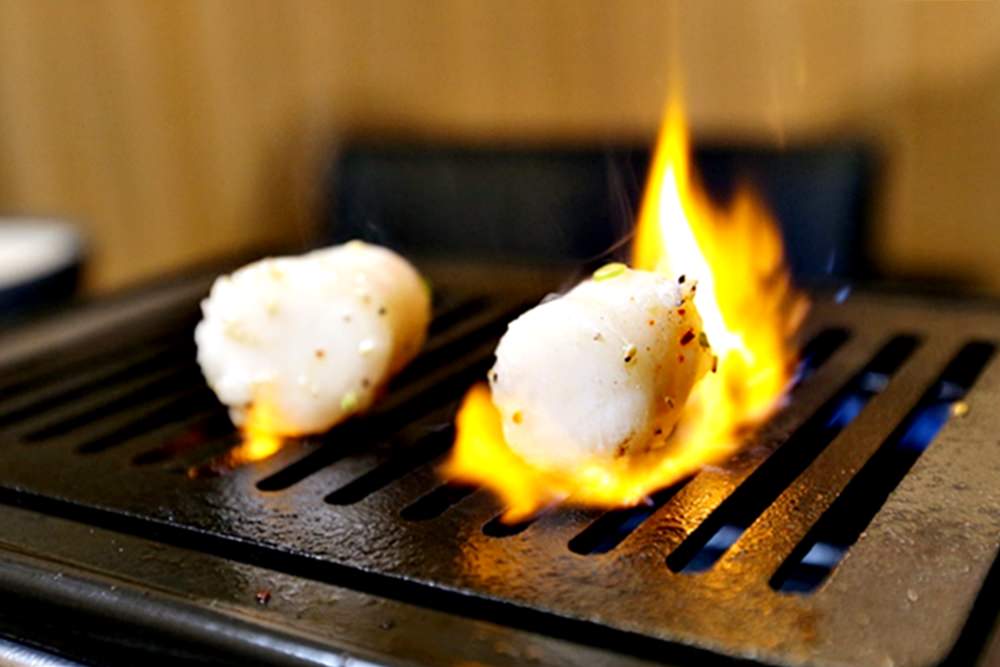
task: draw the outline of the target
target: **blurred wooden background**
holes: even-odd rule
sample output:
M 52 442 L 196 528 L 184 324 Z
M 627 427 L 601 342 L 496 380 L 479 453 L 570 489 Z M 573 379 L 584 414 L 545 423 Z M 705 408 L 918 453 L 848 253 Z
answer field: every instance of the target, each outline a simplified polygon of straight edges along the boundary
M 868 136 L 887 157 L 877 239 L 887 268 L 902 271 L 960 271 L 981 285 L 1000 291 L 1000 141 L 1000 3 L 692 2 L 577 0 L 286 0 L 0 0 L 0 213 L 60 214 L 78 220 L 92 243 L 91 289 L 111 288 L 246 245 L 308 236 L 317 171 L 332 142 L 347 132 L 388 130 L 489 140 L 581 141 L 654 136 L 671 71 L 682 71 L 696 136 L 751 138 L 773 144 L 845 134 Z

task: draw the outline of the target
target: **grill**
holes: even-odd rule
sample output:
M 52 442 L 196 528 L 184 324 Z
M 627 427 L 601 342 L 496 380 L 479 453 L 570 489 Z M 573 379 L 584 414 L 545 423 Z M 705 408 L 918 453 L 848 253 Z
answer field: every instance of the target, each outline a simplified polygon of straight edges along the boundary
M 519 525 L 498 522 L 503 507 L 482 490 L 440 482 L 433 470 L 452 442 L 450 424 L 459 396 L 486 371 L 505 323 L 554 284 L 546 278 L 510 273 L 511 279 L 430 269 L 441 296 L 427 349 L 398 379 L 375 411 L 319 437 L 295 441 L 271 459 L 228 472 L 218 460 L 237 438 L 195 367 L 191 332 L 207 280 L 192 278 L 93 306 L 6 337 L 0 377 L 0 654 L 17 645 L 103 664 L 130 664 L 152 658 L 211 664 L 674 664 L 967 665 L 1000 657 L 991 644 L 1000 574 L 991 574 L 1000 538 L 1000 368 L 993 356 L 1000 314 L 989 305 L 856 292 L 845 303 L 819 296 L 803 336 L 804 363 L 790 401 L 736 458 L 656 494 L 646 506 L 604 513 L 556 508 Z

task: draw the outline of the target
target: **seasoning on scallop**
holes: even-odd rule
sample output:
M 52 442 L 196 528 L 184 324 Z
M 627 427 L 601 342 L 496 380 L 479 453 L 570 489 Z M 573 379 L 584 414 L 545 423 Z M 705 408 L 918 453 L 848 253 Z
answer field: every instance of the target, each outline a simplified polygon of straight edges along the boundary
M 420 275 L 406 260 L 386 248 L 355 241 L 298 256 L 263 259 L 217 279 L 208 298 L 202 302 L 203 318 L 195 332 L 199 363 L 207 381 L 222 403 L 228 405 L 233 423 L 243 426 L 251 409 L 266 401 L 270 429 L 279 436 L 294 436 L 325 431 L 350 415 L 368 409 L 387 380 L 411 360 L 424 342 L 430 317 L 430 298 Z
M 493 402 L 502 417 L 503 434 L 509 448 L 530 465 L 548 471 L 566 471 L 597 460 L 607 461 L 661 446 L 672 431 L 693 385 L 712 368 L 713 356 L 691 297 L 693 283 L 681 284 L 658 273 L 628 269 L 622 264 L 610 264 L 564 295 L 541 303 L 512 322 L 497 347 L 495 364 L 489 375 Z

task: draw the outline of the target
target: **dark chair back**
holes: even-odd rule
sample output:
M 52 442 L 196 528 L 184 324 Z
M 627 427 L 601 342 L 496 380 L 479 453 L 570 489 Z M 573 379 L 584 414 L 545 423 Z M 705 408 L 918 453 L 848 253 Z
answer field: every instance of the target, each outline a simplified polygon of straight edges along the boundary
M 505 147 L 499 148 L 355 144 L 342 151 L 331 171 L 327 215 L 328 242 L 358 237 L 390 246 L 415 257 L 447 257 L 513 262 L 594 264 L 621 255 L 634 223 L 649 157 L 648 151 L 626 147 L 549 149 Z M 715 146 L 696 151 L 695 160 L 706 186 L 715 198 L 727 199 L 740 178 L 753 182 L 773 208 L 785 237 L 793 272 L 801 279 L 862 277 L 869 271 L 865 245 L 872 166 L 871 154 L 859 145 L 833 145 L 780 150 Z

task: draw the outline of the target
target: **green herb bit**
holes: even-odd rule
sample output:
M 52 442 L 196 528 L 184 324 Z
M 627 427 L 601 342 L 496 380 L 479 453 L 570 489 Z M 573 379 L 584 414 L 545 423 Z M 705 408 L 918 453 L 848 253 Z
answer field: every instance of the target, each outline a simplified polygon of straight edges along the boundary
M 348 391 L 342 398 L 340 406 L 343 411 L 350 411 L 357 407 L 358 399 L 356 392 L 352 391 Z
M 596 281 L 601 281 L 613 278 L 623 274 L 627 268 L 625 264 L 617 262 L 607 264 L 596 270 L 593 274 L 593 279 Z

